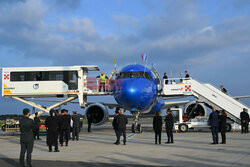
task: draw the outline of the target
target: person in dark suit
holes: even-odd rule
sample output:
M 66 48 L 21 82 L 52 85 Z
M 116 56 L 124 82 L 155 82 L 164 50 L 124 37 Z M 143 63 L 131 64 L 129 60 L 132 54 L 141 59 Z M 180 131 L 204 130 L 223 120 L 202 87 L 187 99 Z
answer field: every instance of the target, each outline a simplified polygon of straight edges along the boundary
M 88 128 L 88 132 L 91 132 L 91 125 L 93 121 L 93 117 L 91 113 L 89 113 L 87 114 Z
M 117 107 L 115 111 L 115 115 L 113 120 L 112 125 L 116 135 L 117 140 L 116 141 L 114 144 L 120 143 L 119 142 L 118 137 L 119 139 L 119 132 L 118 127 L 117 116 L 118 118 L 120 108 Z
M 72 121 L 73 119 L 73 135 L 72 139 L 74 142 L 75 138 L 78 142 L 79 139 L 79 135 L 80 125 L 80 116 L 76 113 L 78 112 L 73 112 Z
M 220 86 L 222 92 L 226 94 L 227 94 L 227 90 L 225 89 L 223 85 Z
M 212 113 L 210 113 L 209 118 L 209 125 L 211 126 L 211 130 L 213 138 L 213 143 L 210 144 L 218 144 L 218 135 L 219 119 L 219 114 L 214 106 L 212 109 Z
M 119 131 L 118 140 L 117 138 L 118 142 L 115 144 L 119 145 L 120 143 L 120 136 L 123 135 L 123 144 L 126 145 L 126 124 L 128 123 L 128 119 L 127 118 L 124 114 L 124 111 L 123 110 L 119 110 L 119 115 L 117 117 L 118 131 Z
M 67 110 L 65 109 L 62 110 L 63 114 L 61 115 L 60 122 L 61 122 L 60 125 L 61 126 L 60 129 L 60 143 L 62 147 L 63 145 L 63 140 L 65 136 L 65 140 L 66 146 L 68 146 L 69 134 L 70 120 L 70 116 L 71 115 L 67 114 Z
M 26 108 L 23 111 L 23 115 L 20 121 L 20 133 L 21 131 L 20 138 L 20 142 L 21 146 L 20 157 L 19 162 L 21 167 L 25 166 L 24 159 L 26 151 L 27 153 L 26 159 L 27 163 L 27 166 L 29 167 L 33 166 L 31 164 L 31 155 L 33 150 L 34 140 L 33 129 L 34 131 L 34 124 L 33 120 L 29 118 L 30 114 L 29 112 L 30 110 Z
M 157 136 L 159 139 L 159 144 L 161 144 L 161 140 L 162 126 L 162 117 L 160 116 L 160 112 L 158 111 L 156 111 L 155 116 L 153 118 L 153 127 L 155 134 L 155 144 L 157 144 Z
M 222 142 L 219 144 L 226 144 L 226 123 L 227 115 L 225 110 L 223 110 L 222 109 L 221 114 L 219 117 L 219 125 L 221 132 Z
M 56 111 L 52 110 L 50 112 L 50 116 L 46 118 L 45 123 L 46 128 L 47 132 L 47 141 L 48 139 L 47 143 L 49 147 L 49 152 L 52 152 L 52 145 L 56 146 L 55 147 L 54 153 L 55 152 L 59 152 L 58 147 L 58 132 L 59 122 L 58 117 L 56 113 Z
M 171 115 L 171 110 L 169 109 L 167 109 L 166 113 L 167 115 L 164 121 L 165 121 L 166 133 L 167 133 L 168 141 L 164 143 L 166 143 L 166 144 L 170 143 L 174 143 L 173 138 L 173 133 L 172 129 L 173 131 L 174 122 L 174 118 L 172 114 Z
M 185 78 L 186 80 L 190 79 L 190 77 L 187 71 L 185 71 Z
M 165 80 L 165 84 L 168 84 L 168 78 L 167 73 L 164 73 L 163 79 Z
M 249 115 L 247 111 L 249 111 L 245 108 L 242 109 L 244 110 L 240 113 L 241 123 L 241 133 L 247 133 L 248 131 L 248 125 L 249 119 Z
M 39 116 L 38 118 L 38 114 L 36 111 L 34 119 L 34 124 L 35 128 L 33 132 L 34 132 L 34 139 L 41 140 L 39 137 L 39 133 L 40 121 L 41 123 Z

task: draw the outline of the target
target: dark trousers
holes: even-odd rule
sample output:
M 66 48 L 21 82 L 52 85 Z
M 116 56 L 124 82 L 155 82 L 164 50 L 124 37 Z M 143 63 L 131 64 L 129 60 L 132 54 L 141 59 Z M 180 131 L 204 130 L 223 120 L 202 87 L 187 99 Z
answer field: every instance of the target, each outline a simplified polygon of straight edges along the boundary
M 100 83 L 99 86 L 99 92 L 101 92 L 101 88 L 103 88 L 103 92 L 105 92 L 105 83 Z
M 211 129 L 213 140 L 214 143 L 218 143 L 218 127 L 216 126 L 212 126 Z
M 34 142 L 23 142 L 19 143 L 21 144 L 20 159 L 19 158 L 20 166 L 25 166 L 24 163 L 25 153 L 27 152 L 26 156 L 27 166 L 28 167 L 32 166 L 31 163 L 31 154 L 33 150 L 33 148 Z
M 79 127 L 73 127 L 73 134 L 72 138 L 74 141 L 76 137 L 76 140 L 79 140 Z
M 91 124 L 93 123 L 89 122 L 88 123 L 88 132 L 91 132 Z
M 33 130 L 34 138 L 35 140 L 36 138 L 36 136 L 38 140 L 39 138 L 39 127 L 37 127 Z
M 126 143 L 126 130 L 125 129 L 123 130 L 119 130 L 119 134 L 117 139 L 120 144 L 120 136 L 123 135 L 123 143 Z
M 225 130 L 221 130 L 222 143 L 226 143 L 226 131 Z
M 48 136 L 47 140 L 49 141 L 47 141 L 49 148 L 49 150 L 53 150 L 52 149 L 53 144 L 55 146 L 55 150 L 58 150 L 58 135 L 57 131 L 53 132 L 54 131 L 50 132 L 47 132 L 47 136 Z
M 155 142 L 157 145 L 157 137 L 158 139 L 159 144 L 161 144 L 161 130 L 156 130 L 155 133 Z
M 68 145 L 69 133 L 69 129 L 61 129 L 60 134 L 60 143 L 62 146 L 63 142 L 64 136 L 65 138 L 66 145 Z
M 246 127 L 246 131 L 248 134 L 249 130 L 249 122 L 245 123 L 247 124 Z
M 119 130 L 115 129 L 114 129 L 117 140 L 116 141 L 118 144 L 120 142 L 119 135 L 120 135 Z
M 242 121 L 241 126 L 241 132 L 243 133 L 247 133 L 248 131 L 248 122 L 243 123 Z
M 168 136 L 168 142 L 173 142 L 173 133 L 172 128 L 166 128 L 167 138 Z

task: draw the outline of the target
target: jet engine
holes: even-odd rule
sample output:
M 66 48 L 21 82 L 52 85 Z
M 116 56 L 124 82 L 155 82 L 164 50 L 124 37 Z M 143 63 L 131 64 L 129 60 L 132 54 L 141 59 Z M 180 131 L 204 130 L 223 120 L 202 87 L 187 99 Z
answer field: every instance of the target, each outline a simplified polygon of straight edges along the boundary
M 188 119 L 191 119 L 197 116 L 205 116 L 206 114 L 206 109 L 204 105 L 205 104 L 195 102 L 194 100 L 193 102 L 189 103 L 186 108 L 185 107 L 184 113 L 187 114 Z
M 95 126 L 104 124 L 109 117 L 108 110 L 108 108 L 102 104 L 100 103 L 95 103 L 90 105 L 86 108 L 85 113 L 85 117 L 87 120 L 92 119 L 92 125 L 96 125 Z

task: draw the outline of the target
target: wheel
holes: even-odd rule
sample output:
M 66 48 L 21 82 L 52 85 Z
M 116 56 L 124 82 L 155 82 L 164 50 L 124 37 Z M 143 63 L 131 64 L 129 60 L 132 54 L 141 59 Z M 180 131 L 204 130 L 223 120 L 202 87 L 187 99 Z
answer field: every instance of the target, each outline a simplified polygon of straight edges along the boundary
M 228 123 L 226 123 L 226 132 L 230 132 L 232 128 L 230 124 Z
M 7 130 L 5 129 L 6 125 L 4 125 L 6 124 L 2 125 L 2 131 L 3 131 Z
M 137 127 L 137 131 L 138 133 L 142 133 L 142 128 L 141 124 L 138 124 Z
M 188 126 L 185 124 L 180 124 L 178 128 L 180 132 L 187 132 L 188 130 Z
M 133 123 L 131 129 L 132 133 L 135 133 L 135 125 Z

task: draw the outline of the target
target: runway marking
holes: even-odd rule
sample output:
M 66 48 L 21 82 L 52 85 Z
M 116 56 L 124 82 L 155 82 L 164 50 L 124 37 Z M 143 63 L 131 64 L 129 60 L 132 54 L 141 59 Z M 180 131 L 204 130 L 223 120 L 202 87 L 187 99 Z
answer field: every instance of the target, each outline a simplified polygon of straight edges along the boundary
M 128 137 L 127 135 L 127 139 L 129 139 L 133 138 L 136 134 L 137 133 L 134 133 L 130 134 Z

